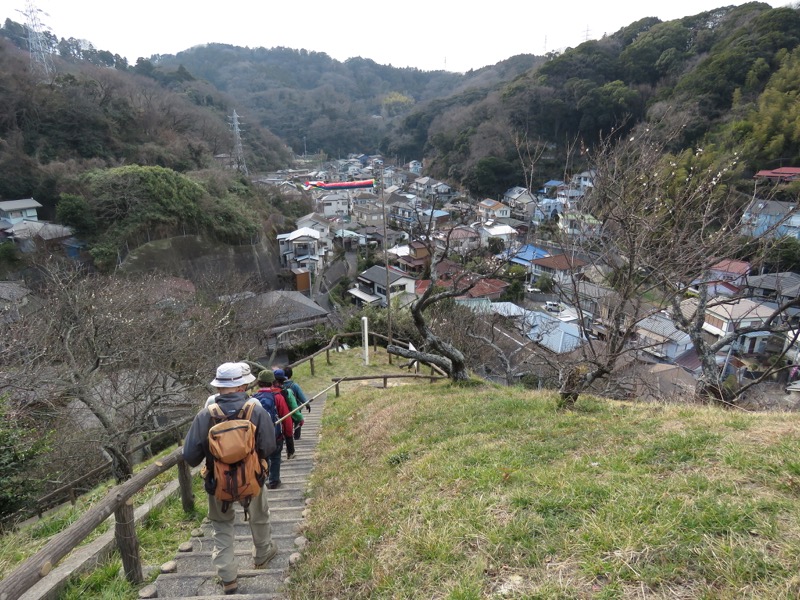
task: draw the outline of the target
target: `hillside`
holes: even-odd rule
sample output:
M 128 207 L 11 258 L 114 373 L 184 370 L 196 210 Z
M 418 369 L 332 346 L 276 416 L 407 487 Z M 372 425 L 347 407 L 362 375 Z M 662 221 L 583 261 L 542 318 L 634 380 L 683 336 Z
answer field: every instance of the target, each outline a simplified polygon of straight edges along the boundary
M 557 412 L 552 394 L 482 384 L 460 387 L 445 383 L 394 386 L 379 392 L 370 383 L 343 384 L 342 397 L 328 399 L 313 488 L 303 562 L 291 580 L 292 597 L 387 598 L 796 598 L 798 594 L 798 461 L 800 430 L 795 415 L 734 412 L 711 407 L 621 402 L 583 396 L 574 411 Z M 330 378 L 362 370 L 359 350 L 334 355 L 333 366 L 320 365 L 313 380 L 305 365 L 295 378 L 312 393 L 330 384 Z M 381 351 L 370 358 L 373 365 L 386 361 Z

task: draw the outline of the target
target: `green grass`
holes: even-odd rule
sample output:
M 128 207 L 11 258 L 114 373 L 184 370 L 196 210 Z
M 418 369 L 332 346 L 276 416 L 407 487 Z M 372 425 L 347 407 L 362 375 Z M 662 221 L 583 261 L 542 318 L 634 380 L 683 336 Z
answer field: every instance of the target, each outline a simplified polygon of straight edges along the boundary
M 446 383 L 409 382 L 383 390 L 360 382 L 347 384 L 340 398 L 328 397 L 318 460 L 313 476 L 313 503 L 305 535 L 311 541 L 289 587 L 293 598 L 714 598 L 796 598 L 800 593 L 800 426 L 797 415 L 734 413 L 710 407 L 621 403 L 583 396 L 574 411 L 557 411 L 555 395 L 487 385 L 467 388 Z M 304 366 L 295 370 L 295 379 L 312 394 L 337 375 L 387 367 L 364 367 L 357 349 L 337 356 L 333 367 L 316 365 L 316 378 Z

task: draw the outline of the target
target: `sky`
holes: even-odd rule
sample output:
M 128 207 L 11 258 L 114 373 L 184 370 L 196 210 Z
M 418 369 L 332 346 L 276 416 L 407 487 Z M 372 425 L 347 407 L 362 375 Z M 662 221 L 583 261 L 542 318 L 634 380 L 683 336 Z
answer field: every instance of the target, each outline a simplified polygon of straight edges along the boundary
M 491 65 L 518 54 L 542 54 L 575 46 L 589 39 L 598 39 L 644 17 L 657 17 L 664 21 L 684 17 L 730 4 L 741 5 L 744 0 L 728 2 L 717 0 L 637 0 L 617 4 L 592 0 L 568 0 L 531 3 L 518 0 L 495 0 L 488 2 L 444 2 L 354 3 L 307 0 L 300 3 L 244 0 L 235 3 L 174 0 L 138 0 L 134 3 L 117 3 L 106 0 L 0 0 L 0 19 L 24 23 L 27 3 L 33 1 L 43 27 L 59 38 L 87 39 L 96 48 L 126 57 L 131 64 L 155 54 L 173 54 L 204 43 L 222 43 L 246 47 L 284 47 L 322 52 L 340 61 L 353 57 L 367 58 L 384 65 L 462 72 Z M 780 0 L 768 2 L 773 7 L 791 4 Z

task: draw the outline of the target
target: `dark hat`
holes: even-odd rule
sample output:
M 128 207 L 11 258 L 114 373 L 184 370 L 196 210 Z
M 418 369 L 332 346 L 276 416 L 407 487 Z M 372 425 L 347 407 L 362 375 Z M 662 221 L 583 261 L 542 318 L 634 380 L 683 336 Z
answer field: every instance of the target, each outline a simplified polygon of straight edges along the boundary
M 287 379 L 286 375 L 283 369 L 276 369 L 274 372 L 274 378 L 277 380 L 283 380 Z
M 273 383 L 275 378 L 273 372 L 269 369 L 264 369 L 259 372 L 257 379 L 258 383 L 269 384 Z

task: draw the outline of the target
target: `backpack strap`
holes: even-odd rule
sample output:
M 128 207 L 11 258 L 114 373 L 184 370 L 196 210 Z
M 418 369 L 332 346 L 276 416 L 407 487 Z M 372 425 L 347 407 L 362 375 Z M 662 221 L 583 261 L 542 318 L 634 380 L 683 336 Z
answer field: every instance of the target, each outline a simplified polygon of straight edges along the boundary
M 228 419 L 221 408 L 217 403 L 212 403 L 214 404 L 209 405 L 208 409 L 212 419 L 215 421 L 220 421 Z
M 257 399 L 253 398 L 249 398 L 240 410 L 239 413 L 238 418 L 247 420 L 251 420 L 250 419 L 256 404 L 260 404 Z

